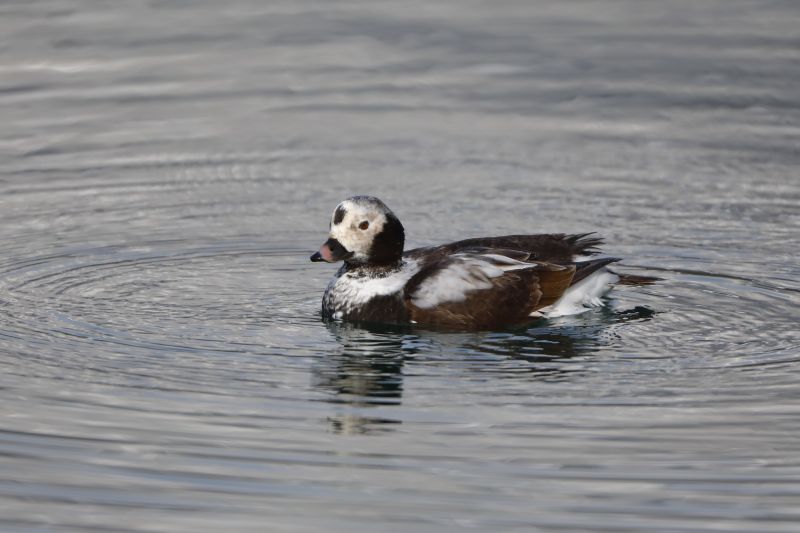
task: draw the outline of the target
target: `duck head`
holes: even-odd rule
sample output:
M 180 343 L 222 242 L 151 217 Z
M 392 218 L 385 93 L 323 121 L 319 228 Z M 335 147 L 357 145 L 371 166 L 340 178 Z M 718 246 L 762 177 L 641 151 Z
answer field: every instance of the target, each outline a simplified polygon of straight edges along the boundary
M 333 263 L 342 260 L 352 264 L 386 265 L 395 263 L 401 260 L 404 243 L 404 228 L 392 211 L 378 198 L 367 196 L 354 196 L 340 203 L 335 209 L 331 219 L 329 237 L 317 253 L 310 257 L 311 261 L 325 261 Z

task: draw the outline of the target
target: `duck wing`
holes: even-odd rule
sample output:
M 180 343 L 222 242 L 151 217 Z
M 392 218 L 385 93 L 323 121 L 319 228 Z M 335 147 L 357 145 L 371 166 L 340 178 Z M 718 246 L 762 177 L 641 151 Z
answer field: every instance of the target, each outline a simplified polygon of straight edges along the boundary
M 531 321 L 531 313 L 558 300 L 569 286 L 575 273 L 574 265 L 557 265 L 552 263 L 523 261 L 502 254 L 466 252 L 449 255 L 437 260 L 428 261 L 407 283 L 404 292 L 404 301 L 412 321 L 420 324 L 468 329 L 494 328 L 525 324 Z
M 463 252 L 493 252 L 520 260 L 531 260 L 545 262 L 569 262 L 579 255 L 587 256 L 599 253 L 598 247 L 603 244 L 603 240 L 594 233 L 584 233 L 582 234 L 553 234 L 511 235 L 492 237 L 471 238 L 443 245 L 413 249 L 405 252 L 404 256 L 413 259 L 423 259 L 427 258 L 442 259 L 452 254 Z M 524 259 L 520 256 L 527 254 Z

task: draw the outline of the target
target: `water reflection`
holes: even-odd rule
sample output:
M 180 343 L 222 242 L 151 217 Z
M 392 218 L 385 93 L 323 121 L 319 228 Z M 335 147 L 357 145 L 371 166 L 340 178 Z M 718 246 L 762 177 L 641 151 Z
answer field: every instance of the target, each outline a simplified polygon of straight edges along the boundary
M 315 369 L 315 385 L 335 393 L 337 398 L 333 401 L 350 403 L 354 405 L 387 404 L 399 404 L 402 394 L 402 370 L 406 353 L 403 344 L 404 336 L 400 333 L 380 329 L 357 327 L 351 324 L 344 324 L 331 322 L 327 326 L 341 347 L 341 351 L 326 358 Z
M 389 426 L 401 424 L 401 420 L 386 415 L 384 407 L 402 404 L 404 385 L 404 369 L 410 361 L 431 366 L 444 360 L 448 369 L 463 373 L 466 379 L 474 378 L 475 374 L 488 374 L 503 378 L 561 381 L 582 370 L 582 365 L 570 364 L 570 360 L 590 357 L 613 338 L 613 325 L 633 320 L 648 320 L 653 312 L 645 308 L 635 308 L 625 311 L 599 310 L 586 316 L 565 318 L 557 321 L 542 321 L 527 329 L 507 332 L 448 332 L 380 325 L 356 325 L 330 321 L 326 326 L 338 343 L 339 350 L 318 362 L 313 368 L 314 386 L 330 395 L 328 401 L 342 405 L 347 411 L 328 420 L 335 432 L 349 434 L 391 430 Z M 419 353 L 424 353 L 425 361 L 419 361 Z M 380 409 L 381 416 L 373 415 Z
M 405 337 L 401 330 L 388 328 L 365 328 L 343 323 L 330 322 L 326 325 L 342 349 L 320 361 L 313 369 L 314 383 L 316 387 L 332 394 L 329 401 L 342 404 L 348 408 L 347 412 L 328 418 L 334 432 L 346 434 L 365 433 L 388 430 L 392 424 L 401 424 L 400 420 L 370 415 L 369 408 L 384 405 L 397 405 L 401 403 L 403 388 L 403 368 L 405 360 L 415 349 L 403 345 Z

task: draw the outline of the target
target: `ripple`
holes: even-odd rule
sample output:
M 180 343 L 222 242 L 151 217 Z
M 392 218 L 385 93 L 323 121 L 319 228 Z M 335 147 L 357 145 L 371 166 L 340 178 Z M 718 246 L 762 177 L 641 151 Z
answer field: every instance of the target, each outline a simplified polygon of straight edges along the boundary
M 424 508 L 431 499 L 451 499 L 458 513 L 469 515 L 468 501 L 453 494 L 506 494 L 490 503 L 495 509 L 520 506 L 537 486 L 542 523 L 576 527 L 610 511 L 591 502 L 610 487 L 619 494 L 616 514 L 634 504 L 642 525 L 658 522 L 661 510 L 638 492 L 682 491 L 695 498 L 676 515 L 690 528 L 721 509 L 716 494 L 751 503 L 757 490 L 769 495 L 780 510 L 796 495 L 793 465 L 784 479 L 761 467 L 765 461 L 783 466 L 796 424 L 793 377 L 799 343 L 793 318 L 799 294 L 778 263 L 759 277 L 763 264 L 745 260 L 718 261 L 718 249 L 631 246 L 622 254 L 636 259 L 620 269 L 663 278 L 653 286 L 616 288 L 610 307 L 539 323 L 524 331 L 457 333 L 321 323 L 318 301 L 332 268 L 306 262 L 321 232 L 278 207 L 266 215 L 251 194 L 263 195 L 276 184 L 259 178 L 268 167 L 258 167 L 235 196 L 226 196 L 225 161 L 205 179 L 153 179 L 105 189 L 109 205 L 122 204 L 119 210 L 70 205 L 60 216 L 76 222 L 49 247 L 40 246 L 50 237 L 21 210 L 15 215 L 31 225 L 3 242 L 0 266 L 0 314 L 4 389 L 12 415 L 0 438 L 0 450 L 18 465 L 4 475 L 0 497 L 31 505 L 80 506 L 102 513 L 117 510 L 223 517 L 267 500 L 276 515 L 310 501 L 349 503 L 341 491 L 378 492 L 367 498 L 386 514 L 385 490 L 405 496 L 393 506 L 402 515 Z M 95 188 L 93 178 L 81 184 L 13 190 L 12 198 L 21 203 L 57 197 L 73 198 Z M 476 522 L 488 527 L 521 527 L 531 520 L 509 508 L 505 520 L 490 518 Z M 330 437 L 386 439 L 355 449 Z M 717 447 L 736 441 L 738 445 L 719 460 L 708 443 L 710 432 Z M 567 521 L 577 484 L 582 485 L 580 513 Z M 108 231 L 84 243 L 87 219 Z M 180 172 L 194 177 L 206 171 L 192 163 Z M 44 464 L 62 465 L 56 477 L 45 475 Z M 381 472 L 410 474 L 387 483 Z M 343 468 L 357 481 L 342 481 Z M 145 239 L 139 229 L 155 229 Z M 767 441 L 771 451 L 757 453 Z
M 232 243 L 189 249 L 177 243 L 145 242 L 132 246 L 73 249 L 69 253 L 36 257 L 2 264 L 3 322 L 7 347 L 14 353 L 38 354 L 25 360 L 5 358 L 9 374 L 27 375 L 35 362 L 41 376 L 125 387 L 133 386 L 180 390 L 187 393 L 218 380 L 220 371 L 231 375 L 230 357 L 236 356 L 237 372 L 251 368 L 255 358 L 262 356 L 285 358 L 287 347 L 297 348 L 292 336 L 315 321 L 307 297 L 287 284 L 298 261 L 299 251 L 281 246 Z M 275 386 L 275 378 L 259 373 L 248 376 L 231 376 L 227 394 L 255 387 Z M 215 387 L 210 387 L 202 394 L 219 394 Z M 270 306 L 269 299 L 280 300 L 280 307 Z
M 789 2 L 762 3 L 756 11 L 738 2 L 708 1 L 686 10 L 621 0 L 582 10 L 558 1 L 465 10 L 449 2 L 426 3 L 423 18 L 405 7 L 253 1 L 112 3 L 50 0 L 1 4 L 0 247 L 0 528 L 4 531 L 263 531 L 389 531 L 510 530 L 699 531 L 717 529 L 788 532 L 797 530 L 800 465 L 797 461 L 800 273 L 794 253 L 798 222 L 796 46 L 797 14 Z M 322 323 L 318 300 L 335 267 L 308 263 L 337 202 L 353 193 L 378 194 L 400 214 L 412 246 L 504 232 L 601 232 L 626 271 L 663 278 L 648 287 L 618 287 L 608 308 L 534 324 L 526 330 L 460 333 Z

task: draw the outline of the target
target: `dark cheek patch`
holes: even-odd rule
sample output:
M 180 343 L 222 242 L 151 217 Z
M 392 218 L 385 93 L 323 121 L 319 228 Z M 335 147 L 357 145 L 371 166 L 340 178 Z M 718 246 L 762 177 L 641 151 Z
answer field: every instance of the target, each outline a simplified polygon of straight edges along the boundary
M 371 263 L 378 264 L 392 263 L 401 260 L 404 244 L 404 230 L 402 225 L 399 221 L 393 214 L 389 213 L 385 224 L 381 232 L 375 235 L 369 253 Z
M 343 220 L 346 215 L 347 211 L 344 207 L 340 206 L 338 206 L 336 210 L 335 210 L 333 222 L 335 224 L 339 224 Z

